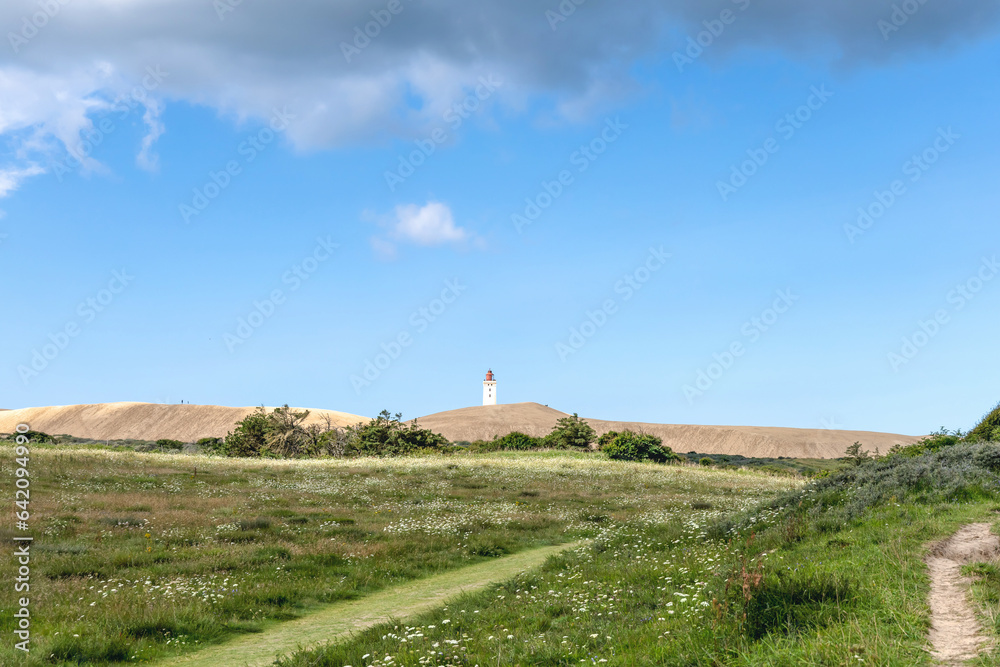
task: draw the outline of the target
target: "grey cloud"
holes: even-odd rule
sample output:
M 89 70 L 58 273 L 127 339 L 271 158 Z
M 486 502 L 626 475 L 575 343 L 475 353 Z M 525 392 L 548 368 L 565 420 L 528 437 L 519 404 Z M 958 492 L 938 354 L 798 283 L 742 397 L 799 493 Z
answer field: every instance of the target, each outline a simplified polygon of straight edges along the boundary
M 388 0 L 364 0 L 279 2 L 218 0 L 234 4 L 221 18 L 210 0 L 61 0 L 43 0 L 42 5 L 61 7 L 16 54 L 8 44 L 0 44 L 0 81 L 5 72 L 36 73 L 36 85 L 61 86 L 79 99 L 67 103 L 85 110 L 87 96 L 112 95 L 141 79 L 147 66 L 159 65 L 170 74 L 155 96 L 202 104 L 238 118 L 268 118 L 274 108 L 290 107 L 298 117 L 286 133 L 297 148 L 314 149 L 375 141 L 387 136 L 415 137 L 440 120 L 441 112 L 481 75 L 495 73 L 506 81 L 498 100 L 517 108 L 536 98 L 549 105 L 548 115 L 576 121 L 597 103 L 630 94 L 629 68 L 639 60 L 662 61 L 725 8 L 735 11 L 737 19 L 704 57 L 719 66 L 741 49 L 773 49 L 825 59 L 838 66 L 860 67 L 952 44 L 961 44 L 995 32 L 1000 18 L 1000 2 L 974 0 L 908 0 L 920 9 L 886 40 L 876 23 L 891 16 L 896 0 L 661 0 L 561 2 L 576 9 L 553 29 L 545 11 L 559 11 L 560 3 L 522 0 L 459 2 L 452 0 L 399 0 L 402 8 L 370 43 L 347 62 L 341 46 L 388 4 Z M 14 99 L 0 99 L 0 132 L 4 131 L 4 106 L 28 115 L 18 126 L 65 127 L 66 110 L 37 103 L 26 109 Z M 0 6 L 0 29 L 18 35 L 25 17 L 39 12 L 39 0 L 8 0 Z M 155 105 L 147 120 L 153 133 L 158 131 Z M 1 95 L 19 95 L 15 85 L 0 86 Z M 142 160 L 152 160 L 145 145 Z

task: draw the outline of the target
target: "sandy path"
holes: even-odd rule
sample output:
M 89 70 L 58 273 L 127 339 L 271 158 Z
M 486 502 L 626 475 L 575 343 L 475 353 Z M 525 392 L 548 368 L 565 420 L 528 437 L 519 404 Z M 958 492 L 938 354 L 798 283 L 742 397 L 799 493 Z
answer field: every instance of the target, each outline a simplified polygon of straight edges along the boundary
M 962 576 L 960 570 L 963 565 L 975 562 L 986 562 L 996 559 L 1000 550 L 1000 539 L 990 532 L 990 523 L 967 524 L 949 538 L 933 547 L 926 562 L 931 580 L 930 602 L 932 623 L 929 636 L 932 646 L 932 655 L 944 665 L 960 665 L 965 661 L 976 657 L 986 641 L 968 597 L 969 578 Z
M 270 666 L 276 656 L 327 643 L 391 619 L 404 619 L 440 606 L 447 600 L 460 594 L 480 590 L 492 584 L 505 581 L 524 571 L 541 565 L 548 557 L 582 544 L 575 543 L 533 549 L 502 558 L 460 568 L 381 591 L 360 599 L 336 603 L 292 621 L 284 622 L 263 633 L 247 635 L 221 645 L 213 646 L 194 653 L 156 663 L 161 666 L 208 667 Z

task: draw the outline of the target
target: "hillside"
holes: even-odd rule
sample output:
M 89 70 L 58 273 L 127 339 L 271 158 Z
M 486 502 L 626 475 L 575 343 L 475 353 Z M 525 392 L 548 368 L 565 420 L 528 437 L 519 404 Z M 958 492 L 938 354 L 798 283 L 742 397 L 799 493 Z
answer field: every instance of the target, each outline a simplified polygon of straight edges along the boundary
M 750 457 L 835 458 L 843 456 L 845 449 L 856 441 L 862 442 L 867 449 L 885 452 L 897 443 L 908 444 L 919 439 L 912 436 L 873 432 L 769 427 L 676 425 L 598 420 L 587 418 L 587 422 L 600 434 L 613 430 L 618 431 L 629 429 L 653 434 L 663 439 L 664 444 L 679 452 L 694 451 L 711 454 L 736 454 Z M 451 440 L 466 440 L 487 439 L 515 430 L 534 436 L 545 436 L 565 413 L 536 403 L 519 403 L 502 405 L 470 407 L 428 415 L 417 420 L 421 426 L 442 434 Z
M 251 407 L 229 407 L 182 404 L 158 404 L 122 402 L 90 405 L 55 406 L 0 411 L 0 433 L 12 433 L 19 423 L 27 423 L 35 430 L 55 435 L 64 434 L 93 439 L 130 439 L 153 440 L 165 438 L 191 442 L 203 437 L 223 437 L 240 420 L 255 409 Z M 322 423 L 328 415 L 334 426 L 345 426 L 366 420 L 364 417 L 330 410 L 311 410 L 306 423 Z

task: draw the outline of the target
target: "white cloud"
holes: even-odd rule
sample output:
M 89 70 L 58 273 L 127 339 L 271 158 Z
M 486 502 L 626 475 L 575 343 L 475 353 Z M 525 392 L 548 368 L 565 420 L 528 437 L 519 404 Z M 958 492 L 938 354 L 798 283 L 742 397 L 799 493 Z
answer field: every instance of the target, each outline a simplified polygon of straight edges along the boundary
M 397 244 L 411 244 L 427 247 L 440 246 L 449 244 L 458 247 L 465 247 L 470 244 L 480 247 L 484 246 L 481 239 L 456 224 L 450 207 L 442 202 L 430 201 L 424 205 L 408 204 L 396 206 L 391 215 L 378 221 L 379 225 L 386 229 L 386 234 L 371 238 L 372 247 L 379 256 L 385 259 L 394 259 L 397 255 Z M 372 218 L 371 214 L 366 213 L 363 217 Z
M 464 229 L 455 226 L 452 212 L 448 206 L 440 202 L 429 202 L 421 208 L 414 204 L 396 206 L 395 211 L 396 222 L 393 231 L 393 236 L 397 239 L 411 242 L 425 246 L 434 246 L 466 240 L 469 236 Z
M 36 165 L 31 165 L 24 168 L 4 169 L 0 169 L 0 198 L 4 198 L 17 189 L 23 180 L 27 177 L 44 173 L 44 170 Z

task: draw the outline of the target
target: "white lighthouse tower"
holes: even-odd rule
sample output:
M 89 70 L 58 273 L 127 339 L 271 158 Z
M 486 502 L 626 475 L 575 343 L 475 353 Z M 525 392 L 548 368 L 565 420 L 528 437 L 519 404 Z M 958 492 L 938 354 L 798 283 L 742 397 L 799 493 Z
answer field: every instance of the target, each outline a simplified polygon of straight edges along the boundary
M 489 370 L 483 383 L 483 405 L 497 405 L 496 390 L 496 381 L 492 372 L 492 370 Z

